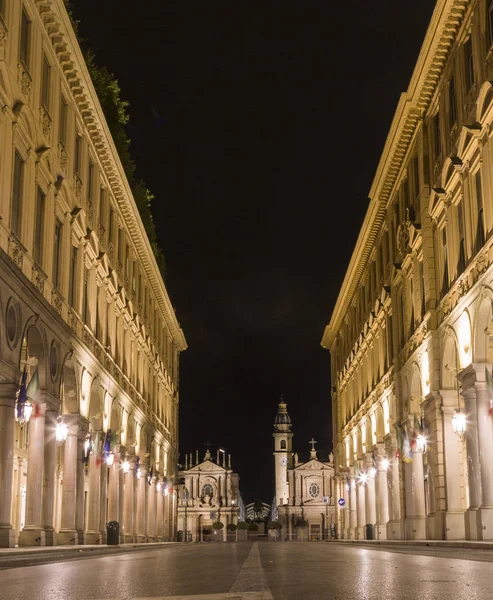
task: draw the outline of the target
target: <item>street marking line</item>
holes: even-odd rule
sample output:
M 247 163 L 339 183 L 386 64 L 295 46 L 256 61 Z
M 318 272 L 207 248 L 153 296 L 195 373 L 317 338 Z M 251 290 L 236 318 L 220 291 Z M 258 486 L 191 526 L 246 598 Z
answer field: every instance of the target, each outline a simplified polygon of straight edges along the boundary
M 268 587 L 263 568 L 261 563 L 258 542 L 253 545 L 247 558 L 244 563 L 236 580 L 229 593 L 245 593 L 252 592 L 262 594 L 258 597 L 262 600 L 273 600 L 273 597 Z
M 176 596 L 166 596 L 156 597 L 136 598 L 131 600 L 273 600 L 270 592 L 260 592 L 230 593 L 232 592 L 215 594 Z

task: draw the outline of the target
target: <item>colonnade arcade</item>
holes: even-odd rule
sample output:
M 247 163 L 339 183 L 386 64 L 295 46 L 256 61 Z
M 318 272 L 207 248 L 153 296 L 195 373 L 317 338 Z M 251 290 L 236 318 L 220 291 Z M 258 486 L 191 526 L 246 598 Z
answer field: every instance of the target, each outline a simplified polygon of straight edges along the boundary
M 493 453 L 493 389 L 488 385 L 487 370 L 491 374 L 493 361 L 493 289 L 484 283 L 465 293 L 452 311 L 438 315 L 441 322 L 436 330 L 427 333 L 422 344 L 408 360 L 396 378 L 390 376 L 379 389 L 381 395 L 364 417 L 356 423 L 350 421 L 344 432 L 345 468 L 340 469 L 338 481 L 340 496 L 346 500 L 344 507 L 339 509 L 339 534 L 348 539 L 363 539 L 368 536 L 367 525 L 372 524 L 372 535 L 379 539 L 454 539 L 493 540 L 493 470 L 491 464 Z
M 5 311 L 5 328 L 0 326 L 0 547 L 68 544 L 98 544 L 106 542 L 106 526 L 109 521 L 119 521 L 121 542 L 139 542 L 172 539 L 175 534 L 176 499 L 172 484 L 173 473 L 172 466 L 176 461 L 173 450 L 161 431 L 153 426 L 151 414 L 147 415 L 124 394 L 106 372 L 97 368 L 93 357 L 74 338 L 70 348 L 66 342 L 70 337 L 56 334 L 52 329 L 60 328 L 60 322 L 44 320 L 11 297 Z M 40 410 L 34 412 L 22 427 L 17 418 L 16 400 L 24 367 L 28 380 L 38 370 Z M 56 439 L 57 424 L 63 424 L 65 441 Z

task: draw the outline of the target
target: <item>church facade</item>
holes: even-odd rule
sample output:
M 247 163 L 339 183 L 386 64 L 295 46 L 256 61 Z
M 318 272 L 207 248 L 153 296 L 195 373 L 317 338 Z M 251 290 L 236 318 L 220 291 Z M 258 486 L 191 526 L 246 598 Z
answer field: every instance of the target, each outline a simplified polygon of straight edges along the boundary
M 227 526 L 231 524 L 236 525 L 245 519 L 245 511 L 239 488 L 239 475 L 232 470 L 231 463 L 231 457 L 221 450 L 217 450 L 215 462 L 211 453 L 208 449 L 200 462 L 197 450 L 194 458 L 192 454 L 186 455 L 183 469 L 178 471 L 178 483 L 176 487 L 178 504 L 177 529 L 181 536 L 188 541 L 205 541 L 217 538 L 226 539 Z M 223 527 L 220 533 L 212 527 L 214 523 L 222 523 Z
M 401 96 L 370 193 L 370 202 L 334 309 L 321 344 L 330 350 L 335 463 L 340 494 L 347 501 L 338 514 L 339 532 L 346 538 L 362 539 L 368 531 L 378 539 L 402 539 L 493 540 L 493 384 L 491 375 L 493 362 L 493 47 L 493 2 L 489 0 L 438 0 L 408 90 Z
M 298 453 L 293 453 L 292 448 L 293 433 L 291 420 L 287 410 L 287 405 L 281 397 L 274 425 L 275 503 L 275 517 L 281 525 L 281 539 L 287 540 L 298 539 L 329 539 L 334 533 L 336 517 L 336 489 L 335 485 L 333 456 L 331 453 L 327 462 L 319 460 L 315 448 L 315 440 L 311 441 L 310 457 L 308 461 L 299 461 Z

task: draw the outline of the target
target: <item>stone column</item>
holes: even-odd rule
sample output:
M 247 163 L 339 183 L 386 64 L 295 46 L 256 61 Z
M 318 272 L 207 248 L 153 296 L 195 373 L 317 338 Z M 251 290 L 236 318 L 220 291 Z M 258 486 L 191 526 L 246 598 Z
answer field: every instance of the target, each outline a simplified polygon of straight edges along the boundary
M 378 444 L 378 450 L 376 484 L 377 523 L 375 530 L 375 535 L 376 539 L 387 539 L 387 525 L 389 521 L 389 494 L 387 474 L 388 465 L 384 464 L 389 461 L 385 455 L 385 450 L 382 444 Z
M 376 498 L 375 482 L 376 476 L 376 472 L 372 475 L 373 471 L 370 470 L 374 468 L 370 459 L 367 465 L 368 478 L 365 487 L 365 494 L 366 516 L 366 524 L 371 524 L 375 526 L 377 521 Z
M 164 515 L 163 530 L 164 540 L 169 542 L 170 536 L 170 512 L 169 503 L 170 505 L 169 498 L 170 500 L 169 492 L 165 492 L 164 497 Z
M 128 473 L 124 474 L 125 497 L 124 500 L 124 525 L 123 529 L 124 537 L 124 543 L 132 543 L 135 541 L 134 532 L 135 500 L 135 475 L 134 470 L 136 464 L 127 457 L 130 465 Z
M 389 472 L 390 470 L 390 520 L 387 527 L 387 539 L 403 539 L 403 529 L 401 507 L 401 499 L 400 472 L 401 464 L 396 457 L 396 449 L 390 439 L 386 446 L 387 451 L 390 461 Z M 386 480 L 389 481 L 389 473 Z
M 108 520 L 108 475 L 109 469 L 106 463 L 103 461 L 101 468 L 101 478 L 100 501 L 100 511 L 99 528 L 101 536 L 101 543 L 106 545 L 107 541 L 107 533 L 106 529 Z
M 43 488 L 43 525 L 45 533 L 45 543 L 48 547 L 57 544 L 55 528 L 55 491 L 57 479 L 57 456 L 58 446 L 56 440 L 56 420 L 59 412 L 52 411 L 48 411 L 46 415 L 45 428 L 44 467 Z
M 15 543 L 15 533 L 11 519 L 14 453 L 15 404 L 15 396 L 18 389 L 18 385 L 1 383 L 0 386 L 0 547 L 14 547 Z
M 355 479 L 353 475 L 351 475 L 350 480 L 350 489 L 348 493 L 349 497 L 349 509 L 350 513 L 349 526 L 349 539 L 356 539 L 357 525 L 357 488 Z
M 29 423 L 28 467 L 27 472 L 26 511 L 26 523 L 19 536 L 19 546 L 45 546 L 45 532 L 42 526 L 42 501 L 43 489 L 44 455 L 45 431 L 45 417 L 46 403 L 43 401 L 40 415 L 34 418 L 34 411 Z
M 357 518 L 356 539 L 361 540 L 365 539 L 366 510 L 365 501 L 365 485 L 362 483 L 356 483 L 357 501 Z
M 493 471 L 491 463 L 493 455 L 493 426 L 492 417 L 489 412 L 490 408 L 490 400 L 485 379 L 485 373 L 483 367 L 476 364 L 476 383 L 475 383 L 477 403 L 477 413 L 479 454 L 481 478 L 481 492 L 480 523 L 483 541 L 489 541 L 493 540 Z M 488 368 L 491 372 L 492 367 L 488 364 Z
M 76 473 L 75 525 L 77 533 L 77 543 L 84 544 L 85 540 L 85 532 L 86 528 L 85 515 L 85 471 L 84 448 L 87 431 L 85 428 L 79 428 L 77 439 Z
M 467 481 L 467 495 L 468 499 L 465 517 L 465 526 L 466 538 L 470 540 L 482 540 L 479 522 L 479 507 L 481 503 L 481 479 L 479 461 L 479 452 L 476 401 L 476 390 L 472 387 L 464 387 L 462 394 L 464 401 L 464 405 L 467 422 L 465 435 L 466 445 L 466 451 Z
M 125 476 L 122 468 L 121 468 L 124 458 L 124 453 L 119 453 L 120 465 L 118 476 L 118 495 L 119 499 L 118 520 L 120 527 L 119 543 L 124 543 L 124 526 L 125 518 L 124 520 L 125 510 Z
M 147 489 L 148 485 L 146 480 L 147 472 L 146 466 L 141 464 L 140 469 L 140 478 L 137 478 L 137 503 L 136 518 L 136 542 L 142 543 L 147 541 L 146 534 L 147 512 Z
M 424 479 L 423 456 L 421 452 L 412 452 L 412 463 L 405 463 L 406 516 L 405 522 L 406 528 L 406 539 L 415 540 L 426 539 L 426 525 Z
M 453 416 L 457 407 L 457 390 L 441 390 L 440 394 L 442 398 L 443 430 L 443 442 L 445 465 L 445 481 L 447 505 L 447 509 L 445 513 L 445 539 L 450 540 L 461 540 L 465 539 L 465 525 L 464 512 L 462 507 L 461 486 L 461 472 L 459 444 L 461 443 L 459 439 L 453 430 L 452 421 Z
M 156 527 L 157 531 L 157 537 L 158 541 L 163 541 L 164 537 L 163 524 L 164 512 L 163 514 L 164 506 L 164 502 L 163 491 L 161 487 L 157 492 L 157 523 Z M 199 540 L 198 534 L 195 540 Z
M 70 425 L 66 441 L 64 445 L 63 481 L 62 492 L 62 509 L 60 530 L 57 535 L 57 544 L 61 545 L 78 544 L 78 538 L 76 528 L 77 481 L 78 455 L 78 427 L 74 425 Z
M 148 487 L 147 494 L 147 522 L 146 535 L 147 541 L 154 542 L 156 537 L 155 528 L 155 512 L 156 490 L 155 481 L 156 483 L 156 478 L 152 477 L 150 485 L 146 482 Z
M 97 460 L 97 453 L 95 449 L 89 459 L 88 478 L 89 482 L 88 499 L 88 513 L 86 531 L 84 535 L 84 544 L 101 544 L 100 522 L 101 484 L 101 465 Z M 95 443 L 99 444 L 99 436 L 96 436 Z
M 108 476 L 109 480 L 108 487 L 108 510 L 107 521 L 119 521 L 119 473 L 120 469 L 119 452 L 115 452 L 113 464 L 108 469 Z

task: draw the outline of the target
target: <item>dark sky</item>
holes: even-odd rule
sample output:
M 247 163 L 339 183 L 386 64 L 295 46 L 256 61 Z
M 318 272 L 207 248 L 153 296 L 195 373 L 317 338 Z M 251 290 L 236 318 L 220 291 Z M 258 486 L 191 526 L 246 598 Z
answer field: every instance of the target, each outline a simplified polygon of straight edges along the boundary
M 74 13 L 80 21 L 80 33 L 97 53 L 99 63 L 108 67 L 120 81 L 122 97 L 130 101 L 132 152 L 140 173 L 156 196 L 152 207 L 159 238 L 167 260 L 167 287 L 190 348 L 181 357 L 180 452 L 203 451 L 206 439 L 231 451 L 244 499 L 271 502 L 273 491 L 272 425 L 280 393 L 284 394 L 293 423 L 295 451 L 307 456 L 309 439 L 314 435 L 323 458 L 330 451 L 330 354 L 319 345 L 338 292 L 368 203 L 367 196 L 400 93 L 406 89 L 434 6 L 433 0 L 368 0 L 230 1 L 145 0 L 127 5 L 121 0 L 75 0 Z

